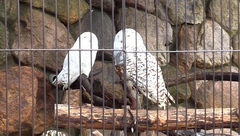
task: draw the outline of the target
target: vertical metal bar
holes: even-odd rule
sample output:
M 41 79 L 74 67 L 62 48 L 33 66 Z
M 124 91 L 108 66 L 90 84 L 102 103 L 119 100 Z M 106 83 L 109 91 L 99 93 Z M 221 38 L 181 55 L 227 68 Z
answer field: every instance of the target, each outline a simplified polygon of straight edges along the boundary
M 220 4 L 221 8 L 220 7 L 221 11 L 220 9 L 221 20 L 220 18 L 221 22 L 220 20 L 221 23 L 220 24 L 224 23 L 223 22 L 223 14 L 222 7 L 223 5 L 222 0 L 220 0 Z M 222 95 L 221 93 L 222 97 L 221 99 L 222 101 L 222 107 L 221 105 L 222 109 L 222 114 L 223 112 L 223 81 L 221 81 L 221 91 Z M 223 62 L 223 51 L 222 53 L 223 49 L 223 42 L 222 38 L 220 39 L 221 41 L 221 62 Z M 221 27 L 221 38 L 223 36 L 223 28 Z M 221 65 L 221 72 L 223 72 L 223 65 Z M 221 78 L 223 79 L 223 73 Z M 222 121 L 223 119 L 223 113 L 222 115 Z M 224 126 L 222 125 L 221 127 L 223 128 Z M 222 130 L 222 135 L 223 133 L 223 129 Z M 214 131 L 213 132 L 214 134 Z
M 115 28 L 114 17 L 115 19 L 114 12 L 114 8 L 115 4 L 114 6 L 114 1 L 112 1 L 112 8 L 111 13 L 112 17 L 111 15 L 112 23 L 112 37 L 114 40 L 114 35 L 115 33 L 114 32 Z M 116 78 L 115 73 L 115 60 L 113 57 L 112 61 L 112 65 L 113 63 L 112 68 L 113 81 L 115 81 Z M 113 93 L 113 116 L 115 116 L 115 107 L 116 109 L 115 104 L 115 93 Z M 115 122 L 113 125 L 113 132 L 115 132 L 116 131 L 115 126 Z M 112 84 L 112 88 L 115 90 L 114 84 Z M 114 41 L 113 39 L 112 42 L 114 45 Z M 113 117 L 113 121 L 114 123 L 114 119 Z
M 137 25 L 137 13 L 138 9 L 137 8 L 137 1 L 135 0 L 135 4 L 134 7 L 135 5 L 135 10 L 134 17 L 135 21 L 134 19 L 135 25 L 134 23 L 135 27 L 134 25 L 136 31 L 135 36 L 136 37 L 137 37 L 137 32 L 138 32 Z M 136 102 L 137 106 L 136 111 L 136 118 L 138 115 L 138 111 L 137 113 L 138 107 L 138 102 L 139 104 L 138 99 L 138 95 L 136 92 Z M 138 70 L 137 65 L 136 63 L 135 70 L 136 68 L 136 73 L 138 73 Z M 137 135 L 138 134 L 138 130 L 137 128 L 135 134 Z M 137 41 L 138 41 L 137 38 L 135 39 L 135 43 L 137 44 Z M 137 54 L 139 53 L 137 52 L 133 52 L 137 55 L 135 56 L 138 56 Z M 138 79 L 138 74 L 136 74 L 136 79 Z M 136 82 L 136 86 L 138 86 L 138 82 Z M 137 46 L 137 45 L 136 46 L 136 51 L 138 47 Z M 136 58 L 135 62 L 136 61 L 137 63 L 137 57 Z M 138 121 L 136 125 L 137 127 L 138 125 Z
M 18 87 L 19 95 L 19 100 L 18 98 L 19 105 L 18 114 L 19 112 L 18 120 L 19 120 L 18 124 L 19 122 L 19 136 L 21 136 L 21 80 L 20 82 L 21 78 L 21 60 L 20 51 L 18 51 L 18 59 L 19 57 L 18 62 L 18 67 L 19 65 L 18 69 L 19 75 L 18 73 L 19 79 L 18 85 L 19 89 Z M 21 2 L 17 1 L 17 12 L 18 10 L 17 17 L 18 15 L 17 20 L 18 37 L 18 49 L 20 49 L 20 3 Z
M 168 29 L 167 25 L 168 21 L 167 23 L 168 17 L 168 10 L 167 6 L 165 7 L 166 19 L 165 17 L 166 23 L 166 45 L 170 44 L 168 42 L 168 33 L 167 35 Z M 169 76 L 169 72 L 167 69 L 166 74 L 166 79 L 167 81 L 169 77 L 168 74 Z M 169 135 L 169 128 L 167 123 L 167 133 L 166 131 L 167 135 Z M 166 0 L 166 5 L 168 5 L 168 0 Z M 168 115 L 168 109 L 167 112 L 167 120 L 169 116 Z M 168 64 L 166 67 L 166 70 L 169 66 Z M 158 43 L 158 39 L 157 37 L 157 41 Z M 168 57 L 167 53 L 166 56 Z M 158 35 L 158 30 L 157 33 Z M 167 87 L 166 85 L 165 87 Z M 168 61 L 168 58 L 167 59 Z
M 231 0 L 229 0 L 229 8 L 228 6 L 229 12 L 229 32 L 231 35 L 232 31 L 232 26 L 231 22 L 232 24 L 232 18 L 233 20 L 232 15 L 231 4 Z M 230 103 L 230 108 L 232 108 L 232 99 L 231 99 L 233 95 L 232 94 L 232 76 L 230 76 L 230 93 L 229 91 L 230 95 L 229 99 Z M 232 58 L 232 55 L 230 49 L 231 51 L 232 43 L 232 39 L 230 39 L 229 50 L 229 58 Z M 232 74 L 232 61 L 228 62 L 230 63 L 229 66 L 229 70 Z M 233 127 L 232 122 L 232 116 L 230 116 L 230 129 L 234 128 Z M 230 115 L 232 115 L 232 111 L 230 111 Z M 232 135 L 232 131 L 230 131 L 230 135 Z M 228 53 L 227 51 L 226 53 Z
M 32 128 L 34 128 L 35 122 L 35 116 L 34 101 L 35 97 L 34 96 L 34 91 L 37 91 L 35 90 L 34 89 L 34 84 L 33 80 L 34 76 L 34 56 L 33 58 L 34 54 L 34 51 L 31 51 L 31 59 L 32 65 L 31 63 L 32 73 Z M 33 35 L 32 28 L 33 28 L 32 25 L 33 24 L 32 19 L 33 15 L 32 14 L 32 0 L 30 0 L 30 39 L 31 49 L 33 49 L 33 43 L 32 39 Z M 32 135 L 34 135 L 34 129 L 32 129 Z
M 148 44 L 147 40 L 148 42 L 147 38 L 148 40 L 147 33 L 148 35 L 147 26 L 148 25 L 147 18 L 147 5 L 145 0 L 145 7 L 146 7 L 144 11 L 145 13 L 144 19 L 145 23 L 145 27 L 146 25 L 145 30 L 145 35 L 144 35 L 146 40 L 144 41 L 146 41 L 145 46 L 146 44 L 146 51 L 144 51 L 145 56 L 146 60 L 146 72 L 145 70 L 146 74 L 146 90 L 148 90 L 148 83 L 149 85 L 148 80 L 148 75 L 147 77 L 148 73 L 148 63 L 147 52 L 148 48 Z M 148 130 L 149 125 L 148 121 L 146 125 L 147 127 L 146 133 L 149 133 L 149 128 Z M 147 108 L 148 110 L 149 100 L 149 99 L 147 99 L 147 105 L 146 110 Z M 149 114 L 148 111 L 147 109 L 146 111 L 147 116 Z M 147 97 L 148 95 L 148 93 L 150 92 L 146 91 Z
M 178 0 L 175 0 L 175 12 L 177 13 L 178 11 Z M 178 51 L 178 38 L 177 34 L 175 38 L 176 40 L 176 51 Z M 176 52 L 176 68 L 179 64 L 178 59 L 178 52 Z M 175 18 L 176 22 L 177 24 L 178 22 L 178 14 L 176 14 Z M 178 108 L 176 108 L 176 114 L 177 112 L 176 119 L 178 119 Z M 180 130 L 178 128 L 178 120 L 176 124 L 177 126 L 176 131 Z M 176 90 L 178 90 L 178 82 L 177 80 L 176 86 Z M 179 73 L 178 72 L 177 70 L 176 72 L 176 78 L 177 78 Z M 176 24 L 176 31 L 178 31 L 178 27 Z M 176 99 L 176 103 L 178 106 L 178 99 Z M 177 92 L 176 98 L 178 98 L 178 94 Z
M 188 37 L 186 37 L 188 29 L 186 28 L 188 28 L 187 21 L 187 7 L 188 9 L 187 5 L 187 1 L 184 1 L 185 7 L 185 20 L 184 24 L 186 29 L 185 29 L 184 33 L 185 33 L 184 39 L 185 49 L 186 51 L 190 51 L 187 49 L 189 49 L 188 45 L 187 40 Z M 185 110 L 186 108 L 185 112 L 185 116 L 187 117 L 188 109 L 188 104 L 186 101 L 184 104 L 185 106 Z M 188 56 L 189 53 L 185 53 L 184 58 L 185 56 L 185 64 L 187 64 Z M 184 84 L 186 92 L 185 90 L 185 96 L 187 96 L 187 82 L 185 79 L 185 84 Z M 185 69 L 184 71 L 186 78 L 188 77 L 187 74 L 187 65 L 185 65 Z M 185 124 L 185 125 L 188 126 L 188 123 L 186 119 Z M 187 128 L 186 126 L 185 130 L 186 132 L 187 130 Z
M 238 96 L 240 96 L 240 82 L 238 82 Z M 240 120 L 238 124 L 238 128 L 237 131 L 239 135 L 240 133 Z M 240 16 L 239 18 L 240 14 L 239 12 L 238 12 L 237 13 L 237 20 L 239 23 L 240 20 Z M 237 8 L 238 6 L 237 11 L 238 11 L 240 10 L 240 5 L 238 1 L 237 3 Z M 240 113 L 240 104 L 238 104 L 238 113 Z M 239 41 L 240 41 L 240 34 L 238 34 L 237 41 Z M 238 48 L 236 49 L 240 50 L 240 43 L 238 42 L 237 45 L 238 43 Z M 240 58 L 238 58 L 238 65 L 240 65 Z M 239 56 L 240 54 L 239 50 L 237 53 L 237 56 Z M 238 103 L 240 103 L 240 99 L 238 97 Z M 240 69 L 238 69 L 238 73 L 240 73 Z M 238 77 L 238 81 L 240 81 L 240 77 Z M 238 25 L 238 29 L 239 31 L 239 27 Z
M 194 29 L 194 37 L 193 42 L 194 40 L 194 44 L 193 47 L 194 45 L 194 50 L 197 50 L 196 43 L 197 40 L 196 39 L 197 35 L 196 37 L 196 28 L 195 21 L 196 23 L 196 18 L 195 14 L 193 14 L 194 22 L 194 27 L 193 25 Z M 196 90 L 197 92 L 196 87 L 196 74 L 194 74 L 194 99 L 195 97 L 194 104 L 194 108 L 197 109 L 197 105 L 196 98 L 197 98 L 196 94 L 197 96 Z M 194 73 L 198 72 L 197 71 L 196 66 L 196 61 L 194 61 L 192 67 L 193 65 Z M 195 110 L 194 114 L 194 118 L 196 121 L 196 119 L 197 115 L 196 117 L 197 112 L 196 111 L 198 110 Z M 194 131 L 197 132 L 197 123 L 195 123 L 195 126 Z M 195 1 L 193 6 L 194 8 L 194 13 L 196 12 L 195 9 L 196 6 Z M 194 52 L 194 58 L 196 58 L 196 52 Z
M 46 79 L 44 79 L 44 130 L 45 132 L 47 128 L 46 127 L 46 119 L 47 115 L 46 106 L 47 108 L 46 101 Z M 43 45 L 45 45 L 45 0 L 43 0 L 42 3 L 42 8 L 43 6 L 42 11 L 42 15 L 43 29 L 42 27 L 43 35 Z M 43 62 L 43 67 L 44 65 L 43 71 L 45 75 L 46 72 L 46 66 L 45 68 L 46 64 L 45 59 L 46 58 L 45 53 L 45 46 L 43 46 L 43 59 L 44 57 Z
M 70 54 L 71 53 L 70 49 L 73 45 L 72 44 L 70 48 L 69 45 L 69 0 L 65 1 L 67 2 L 67 38 L 68 52 Z M 68 87 L 67 96 L 69 108 L 68 109 L 68 117 L 70 117 L 70 100 L 71 102 L 70 97 L 70 91 L 69 93 L 70 87 L 70 79 L 69 75 L 68 73 L 68 76 Z M 68 72 L 69 73 L 72 72 L 70 70 L 70 62 L 71 64 L 70 59 L 70 55 L 69 55 L 68 56 Z M 69 136 L 71 132 L 69 131 L 71 131 L 70 126 L 70 118 L 68 121 L 68 127 L 67 129 L 68 131 Z M 64 91 L 63 89 L 62 91 Z
M 90 32 L 92 32 L 93 32 L 92 29 L 92 0 L 90 0 L 90 3 L 89 4 L 91 13 L 90 14 Z M 92 120 L 93 112 L 93 104 L 91 104 L 91 131 L 90 131 L 92 135 L 93 129 L 93 118 Z M 90 82 L 91 84 L 91 91 L 90 89 L 91 93 L 91 100 L 93 100 L 93 79 L 92 77 Z M 91 33 L 90 38 L 91 48 L 91 50 L 93 46 L 92 45 L 92 33 Z M 92 50 L 91 52 L 91 56 L 90 59 L 91 57 L 90 64 L 92 64 Z M 90 76 L 91 78 L 92 76 L 92 71 Z
M 7 37 L 8 39 L 7 32 L 7 3 L 6 5 L 7 1 L 8 0 L 4 0 L 4 5 L 5 3 L 4 8 L 4 22 L 5 28 L 6 28 L 4 33 L 5 39 L 5 49 L 8 49 L 8 42 Z M 6 93 L 5 98 L 8 98 L 8 52 L 5 52 L 5 57 L 6 55 L 5 62 L 5 81 Z M 9 110 L 8 105 L 9 107 L 8 103 L 8 99 L 6 99 L 6 130 L 5 134 L 8 136 L 9 134 L 8 128 L 9 126 L 9 115 L 8 108 Z
M 58 28 L 57 30 L 58 23 L 58 18 L 57 20 L 58 13 L 57 15 L 58 11 L 58 5 L 57 7 L 58 3 L 58 0 L 55 0 L 55 40 L 54 38 L 55 42 L 55 49 L 59 49 L 58 48 L 58 39 L 57 41 L 58 37 Z M 55 121 L 56 119 L 56 128 L 55 128 L 58 134 L 59 129 L 58 131 L 58 124 L 59 126 L 58 121 L 58 112 L 57 112 L 59 100 L 60 99 L 59 96 L 59 92 L 58 94 L 59 89 L 57 85 L 56 87 L 56 91 L 55 89 L 56 93 L 56 98 L 55 96 L 56 100 L 55 99 L 56 103 L 56 107 L 55 111 L 56 115 Z M 59 55 L 58 57 L 59 52 L 60 51 L 56 50 L 55 54 L 56 58 L 55 62 L 56 64 L 56 69 L 55 74 L 58 75 L 58 71 L 59 67 L 58 68 L 59 63 L 58 65 Z M 57 79 L 55 80 L 59 81 Z M 57 76 L 55 77 L 57 78 Z
M 81 58 L 81 36 L 80 38 L 81 33 L 78 33 L 78 37 L 76 38 L 79 38 L 79 50 L 80 54 L 79 52 L 79 58 Z M 78 24 L 78 32 L 81 32 L 81 23 L 80 14 L 78 11 L 78 19 L 79 17 Z M 80 89 L 81 90 L 79 96 L 82 103 L 82 97 L 83 91 L 81 87 L 82 86 L 82 82 L 80 79 L 79 83 Z M 81 1 L 78 1 L 78 9 L 80 12 L 81 2 Z M 81 72 L 81 65 L 80 65 L 81 63 L 81 59 L 79 59 L 79 63 L 78 61 L 80 67 L 79 72 L 80 74 Z M 80 106 L 80 113 L 79 117 L 81 118 L 82 110 L 81 104 Z M 84 133 L 83 132 L 83 129 L 81 126 L 80 130 L 80 134 Z M 80 125 L 82 126 L 82 120 L 80 120 Z
M 101 0 L 101 34 L 102 32 L 101 36 L 101 40 L 102 39 L 100 44 L 102 45 L 102 49 L 104 49 L 104 44 L 105 46 L 104 41 L 104 36 L 103 29 L 104 31 L 104 27 L 103 23 L 104 25 L 103 12 L 104 14 L 103 5 L 104 7 L 103 2 L 103 0 Z M 104 65 L 105 67 L 104 62 L 104 51 L 100 51 L 102 52 L 102 72 L 104 73 Z M 105 123 L 105 118 L 103 118 L 103 122 L 102 127 L 103 125 L 102 130 L 103 130 L 102 133 L 104 136 L 105 132 L 105 125 L 104 121 Z M 105 102 L 104 104 L 105 98 L 105 93 L 104 86 L 102 92 L 103 92 L 103 93 L 102 97 L 103 95 L 103 107 L 105 107 Z M 103 73 L 102 76 L 102 85 L 103 87 L 104 85 L 104 81 L 103 83 L 104 78 L 104 74 Z M 104 108 L 102 108 L 102 115 L 104 115 Z M 98 40 L 99 42 L 99 39 Z
M 216 71 L 214 66 L 215 64 L 215 53 L 219 53 L 214 51 L 215 49 L 215 44 L 214 39 L 215 41 L 214 37 L 215 35 L 214 31 L 214 27 L 215 23 L 214 18 L 211 19 L 212 23 L 212 42 L 213 40 L 212 45 L 212 51 L 213 49 L 212 53 L 213 69 L 212 67 L 213 75 L 214 75 L 215 75 L 215 71 Z M 213 82 L 212 83 L 213 93 L 212 98 L 213 96 L 212 100 L 213 98 L 213 119 L 215 116 L 215 109 L 214 111 L 215 107 L 215 103 L 214 105 L 215 101 L 214 97 L 216 92 L 215 90 L 215 86 L 214 88 L 215 84 L 214 86 L 215 82 L 215 76 L 213 76 L 213 80 L 212 78 Z M 214 124 L 216 123 L 213 123 L 213 127 L 212 125 L 213 129 L 213 134 L 215 130 L 214 131 L 215 126 Z M 214 6 L 212 6 L 213 11 L 212 9 L 213 12 L 214 12 Z M 207 108 L 209 107 L 204 107 Z M 211 13 L 213 14 L 215 13 Z M 214 122 L 214 119 L 213 121 Z
M 157 0 L 155 6 L 155 10 L 156 14 L 155 12 L 156 16 L 155 14 L 156 18 L 155 25 L 156 25 L 156 55 L 157 64 L 155 65 L 159 66 L 159 60 L 158 62 L 159 52 L 158 53 L 157 51 L 159 51 L 158 44 L 159 46 L 158 37 L 158 3 L 159 1 Z M 159 70 L 157 66 L 157 73 L 157 77 L 160 76 L 162 76 L 158 74 L 159 73 L 158 71 L 162 69 L 160 68 Z M 159 108 L 157 105 L 157 118 L 159 115 Z M 159 87 L 158 85 L 159 83 L 158 77 L 157 80 L 157 92 Z M 167 29 L 167 24 L 168 22 L 167 21 L 165 22 L 166 28 Z M 159 101 L 158 97 L 159 93 L 157 93 L 157 101 Z M 157 124 L 159 124 L 159 120 L 157 120 Z M 167 30 L 166 31 L 166 37 L 168 36 L 167 34 Z M 159 129 L 159 126 L 157 126 L 157 129 Z M 158 133 L 157 133 L 157 136 L 160 134 Z M 167 123 L 167 127 L 168 129 L 168 125 Z M 168 40 L 165 41 L 168 42 Z M 167 42 L 166 45 L 168 45 Z M 168 115 L 167 118 L 168 120 Z M 165 19 L 167 20 L 167 18 Z M 168 39 L 167 37 L 166 39 Z M 167 52 L 166 53 L 167 55 Z M 167 111 L 168 113 L 168 110 Z
M 122 21 L 123 37 L 123 46 L 124 48 L 122 49 L 126 50 L 126 39 L 125 35 L 126 35 L 125 31 L 126 25 L 126 7 L 125 2 L 127 1 L 123 0 L 122 1 Z M 126 95 L 127 90 L 126 85 L 126 80 L 124 80 L 124 89 L 123 87 L 124 93 L 124 117 L 123 116 L 124 124 L 124 135 L 127 135 L 127 121 L 126 123 L 127 119 L 126 116 L 127 110 L 126 112 L 127 99 L 126 101 L 127 97 L 127 93 Z M 124 66 L 125 66 L 124 68 L 126 69 L 126 58 L 124 58 Z M 125 69 L 124 72 L 124 77 L 126 77 L 126 71 Z
M 206 25 L 205 20 L 205 12 L 203 12 L 203 18 L 204 22 L 202 24 L 202 28 L 200 29 L 203 29 L 203 35 L 204 33 L 203 38 L 203 63 L 204 61 L 205 63 L 206 58 L 205 60 L 206 54 L 205 50 L 204 52 L 206 43 L 205 38 L 205 31 L 206 33 L 205 27 L 205 23 Z M 206 95 L 206 77 L 204 77 L 204 84 L 203 82 L 204 88 L 204 95 L 205 97 Z M 204 132 L 206 135 L 206 132 L 207 128 L 206 123 L 205 124 L 204 127 Z M 206 108 L 205 108 L 204 117 L 204 119 L 205 121 L 206 122 Z M 203 70 L 206 71 L 206 64 L 204 63 L 203 66 Z M 206 98 L 204 97 L 204 102 L 205 100 L 204 107 L 207 107 L 206 106 Z M 204 4 L 204 10 L 202 11 L 206 11 L 205 6 L 206 5 L 205 0 L 203 6 Z

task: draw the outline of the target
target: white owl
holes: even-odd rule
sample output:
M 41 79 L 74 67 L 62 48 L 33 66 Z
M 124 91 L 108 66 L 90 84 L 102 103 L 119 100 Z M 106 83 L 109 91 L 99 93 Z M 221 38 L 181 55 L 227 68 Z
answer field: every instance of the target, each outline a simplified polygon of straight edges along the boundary
M 66 132 L 63 132 L 55 130 L 50 130 L 46 131 L 46 133 L 42 133 L 42 135 L 40 136 L 67 136 Z
M 144 95 L 153 102 L 159 104 L 157 105 L 161 108 L 166 109 L 166 106 L 170 105 L 169 99 L 175 103 L 175 101 L 171 95 L 167 90 L 164 82 L 161 69 L 157 63 L 157 61 L 155 57 L 149 52 L 147 50 L 143 42 L 143 40 L 140 34 L 134 30 L 132 29 L 126 29 L 118 32 L 115 37 L 114 42 L 114 49 L 115 67 L 116 65 L 119 69 L 119 65 L 124 69 L 125 64 L 126 66 L 126 74 L 130 76 L 133 80 L 137 86 L 137 89 Z
M 69 52 L 66 56 L 64 60 L 63 67 L 60 73 L 54 78 L 53 79 L 52 84 L 56 86 L 58 85 L 62 85 L 64 90 L 68 88 L 68 84 L 69 86 L 82 74 L 84 74 L 87 78 L 95 61 L 98 47 L 98 40 L 95 34 L 90 32 L 83 32 L 74 44 L 70 51 Z

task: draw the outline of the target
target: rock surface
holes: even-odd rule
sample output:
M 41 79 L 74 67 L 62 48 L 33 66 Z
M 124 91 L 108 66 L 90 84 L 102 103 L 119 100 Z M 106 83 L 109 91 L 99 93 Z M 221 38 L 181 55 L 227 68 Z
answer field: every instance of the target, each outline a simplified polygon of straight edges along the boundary
M 192 0 L 184 1 L 180 0 L 180 1 L 171 0 L 165 1 L 167 0 L 159 0 L 158 3 L 161 3 L 166 11 L 168 12 L 168 16 L 171 22 L 175 25 L 179 25 L 183 23 L 194 24 L 198 24 L 202 23 L 204 16 L 204 8 L 201 0 Z M 162 10 L 160 5 L 159 8 L 156 10 Z
M 102 7 L 104 11 L 113 12 L 111 11 L 115 9 L 115 4 L 114 0 L 91 0 L 92 4 L 92 6 L 99 8 L 97 9 L 102 9 Z M 89 4 L 90 6 L 90 1 L 89 0 L 84 0 Z
M 201 83 L 201 84 L 198 89 L 195 93 L 195 95 L 191 95 L 192 99 L 197 103 L 198 108 L 231 108 L 238 108 L 238 98 L 239 100 L 238 91 L 239 84 L 238 82 L 224 81 L 208 81 Z M 223 68 L 224 73 L 225 72 L 238 72 L 238 68 L 236 67 L 229 67 L 227 66 Z M 220 70 L 216 71 L 218 72 L 222 71 Z
M 81 94 L 81 90 L 79 89 L 76 89 L 72 90 L 66 90 L 65 94 L 63 96 L 62 102 L 60 103 L 64 104 L 68 104 L 71 105 L 80 106 L 82 104 L 82 100 L 80 98 Z
M 170 24 L 157 18 L 157 26 L 156 23 L 156 18 L 155 16 L 150 14 L 146 15 L 145 12 L 139 10 L 135 10 L 134 8 L 129 7 L 125 9 L 126 13 L 125 20 L 126 23 L 125 27 L 134 29 L 138 32 L 139 32 L 142 37 L 144 41 L 145 45 L 149 51 L 157 51 L 155 50 L 162 51 L 168 51 L 169 46 L 172 42 L 173 38 L 172 28 L 171 28 Z M 169 61 L 169 53 L 165 53 L 161 52 L 162 53 L 158 53 L 158 57 L 157 58 L 160 66 L 161 65 L 166 65 Z M 122 17 L 122 9 L 119 9 L 116 18 L 116 23 L 117 29 L 118 31 L 122 29 L 123 28 L 122 23 L 123 18 Z M 152 54 L 156 56 L 156 52 Z M 136 21 L 135 19 L 136 16 Z M 155 44 L 158 43 L 157 45 Z
M 51 93 L 51 87 L 47 81 L 44 82 L 44 77 L 41 73 L 36 70 L 29 67 L 13 67 L 7 70 L 0 70 L 0 86 L 2 86 L 0 90 L 0 106 L 1 104 L 0 113 L 0 119 L 2 122 L 0 126 L 0 132 L 6 132 L 6 124 L 8 124 L 8 133 L 18 132 L 20 123 L 21 123 L 21 132 L 32 132 L 33 129 L 35 134 L 41 133 L 44 129 L 44 125 L 47 127 L 53 123 L 53 113 L 54 98 Z M 49 112 L 45 117 L 45 110 Z M 44 102 L 44 95 L 45 95 L 46 100 Z M 44 89 L 46 85 L 46 90 Z
M 167 8 L 163 6 L 164 5 L 160 2 L 156 2 L 155 6 L 156 8 L 156 14 L 155 12 L 156 16 L 157 16 L 162 20 L 164 20 L 168 22 L 172 25 L 174 25 L 173 21 L 172 23 L 171 20 L 169 18 L 167 13 L 166 12 Z
M 53 94 L 52 87 L 48 80 L 42 75 L 40 75 L 36 78 L 38 78 L 38 88 L 36 102 L 37 102 L 35 107 L 36 107 L 35 123 L 34 128 L 34 133 L 39 134 L 43 132 L 45 128 L 43 127 L 49 127 L 54 125 L 54 105 L 56 102 L 55 98 Z M 46 87 L 46 91 L 45 89 Z
M 167 136 L 167 135 L 161 132 L 153 131 L 147 131 L 143 132 L 139 135 L 142 136 Z
M 195 59 L 194 56 L 194 52 L 184 52 L 185 51 L 194 51 L 196 47 L 197 42 L 197 38 L 198 26 L 188 25 L 183 25 L 179 30 L 178 35 L 177 33 L 178 37 L 177 44 L 178 44 L 175 50 L 177 50 L 182 51 L 182 52 L 176 53 L 171 53 L 174 55 L 171 55 L 171 62 L 176 66 L 178 66 L 179 71 L 183 73 L 189 71 L 192 67 L 192 65 Z
M 232 44 L 233 50 L 240 50 L 240 45 L 239 40 L 240 36 L 238 31 L 237 35 L 235 35 L 232 39 Z M 236 65 L 237 63 L 237 65 L 240 69 L 240 52 L 238 51 L 234 51 L 232 55 L 232 60 Z
M 127 6 L 135 8 L 136 7 L 141 10 L 146 11 L 148 11 L 150 13 L 154 13 L 155 11 L 155 0 L 137 0 L 139 1 L 131 0 L 127 0 L 125 1 Z M 122 0 L 115 0 L 117 4 L 118 3 L 120 5 L 122 5 Z
M 0 21 L 0 49 L 4 49 L 9 48 L 8 43 L 8 31 L 7 27 L 5 27 Z M 10 53 L 7 52 L 0 52 L 0 65 L 3 65 L 5 63 L 7 55 Z
M 230 136 L 235 136 L 240 135 L 238 133 L 228 128 L 224 128 L 222 129 L 214 129 L 208 130 L 204 131 L 206 130 L 201 130 L 201 133 L 205 135 L 207 134 L 207 136 L 215 136 L 213 135 L 217 136 L 215 135 L 227 136 L 232 135 Z
M 181 103 L 188 99 L 191 95 L 191 93 L 190 89 L 188 85 L 188 83 L 183 83 L 185 84 L 180 84 L 176 86 L 170 87 L 167 88 L 168 92 L 172 95 L 175 100 L 176 103 L 177 101 L 179 105 Z M 180 73 L 179 70 L 177 73 L 177 69 L 169 65 L 166 66 L 160 68 L 162 68 L 162 69 L 164 81 L 167 81 L 169 79 L 173 79 L 177 77 Z
M 113 43 L 114 37 L 116 33 L 114 22 L 112 20 L 107 14 L 106 12 L 101 12 L 101 11 L 97 9 L 93 9 L 93 11 L 89 12 L 83 17 L 81 22 L 80 25 L 80 29 L 79 26 L 79 22 L 77 22 L 72 25 L 71 26 L 71 32 L 75 40 L 81 33 L 89 31 L 91 31 L 97 36 L 99 45 L 99 49 L 113 49 Z M 101 59 L 108 60 L 112 60 L 112 51 L 104 51 L 104 55 L 102 54 L 103 52 L 102 51 L 98 51 L 96 60 L 103 60 Z M 92 23 L 89 23 L 91 19 L 90 18 L 90 14 L 92 14 Z
M 232 53 L 230 50 L 232 50 L 232 47 L 230 45 L 230 37 L 226 31 L 222 29 L 220 25 L 217 23 L 210 20 L 208 20 L 203 24 L 202 25 L 200 29 L 201 29 L 198 36 L 198 40 L 197 49 L 199 52 L 200 53 L 196 53 L 196 63 L 199 69 L 200 68 L 205 68 L 203 67 L 209 68 L 223 65 L 228 63 L 231 61 L 231 57 Z M 215 51 L 208 52 L 204 52 L 204 50 L 213 50 Z
M 67 33 L 67 29 L 62 23 L 57 20 L 57 30 L 55 30 L 55 18 L 45 13 L 45 22 L 43 25 L 42 17 L 42 12 L 34 9 L 32 11 L 32 20 L 31 20 L 29 7 L 22 5 L 20 11 L 21 11 L 20 24 L 21 22 L 20 29 L 20 43 L 18 42 L 18 38 L 15 38 L 14 42 L 11 49 L 68 49 L 72 47 L 74 43 L 74 41 L 70 34 Z M 62 64 L 65 57 L 68 51 L 50 51 L 36 50 L 34 51 L 13 51 L 12 53 L 15 58 L 20 59 L 21 62 L 26 65 L 32 65 L 32 62 L 36 66 L 41 68 L 45 67 L 53 71 L 60 70 L 62 69 Z M 16 25 L 16 30 L 18 33 L 18 29 Z M 31 26 L 31 22 L 35 22 Z M 57 35 L 55 35 L 55 31 L 57 31 Z M 43 27 L 44 25 L 44 33 L 43 31 Z
M 57 17 L 65 24 L 72 24 L 77 21 L 88 11 L 89 7 L 89 5 L 83 0 L 74 0 L 68 1 L 62 0 L 58 0 L 56 4 L 55 1 L 50 0 L 44 1 L 44 4 L 42 3 L 43 1 L 33 0 L 32 3 L 33 7 L 39 8 L 43 8 L 43 4 L 46 11 L 54 15 L 55 15 L 57 11 Z M 30 0 L 19 0 L 23 2 L 29 3 L 32 1 Z M 57 5 L 57 9 L 56 11 L 55 5 Z M 69 5 L 69 9 L 68 7 Z
M 239 23 L 240 23 L 239 16 L 240 9 L 239 8 L 239 1 L 237 0 L 233 0 L 224 2 L 217 0 L 219 1 L 211 1 L 209 7 L 207 14 L 207 16 L 213 18 L 217 23 L 221 24 L 221 25 L 226 31 L 230 32 L 230 36 L 238 31 Z M 230 30 L 231 28 L 231 32 Z
M 5 22 L 5 18 L 6 20 L 6 21 L 10 23 L 10 22 L 12 23 L 16 21 L 17 19 L 17 15 L 18 13 L 17 8 L 18 4 L 17 6 L 18 3 L 14 1 L 8 0 L 6 2 L 6 4 L 4 0 L 1 0 L 0 3 L 0 20 L 1 22 Z M 5 11 L 6 8 L 6 14 L 4 13 Z
M 103 80 L 114 83 L 115 81 L 118 82 L 120 80 L 118 75 L 117 75 L 115 71 L 115 67 L 111 62 L 107 61 L 95 61 L 93 68 L 93 72 L 95 70 L 101 69 L 102 67 L 102 72 L 97 75 L 94 76 L 95 79 L 98 78 L 101 80 Z

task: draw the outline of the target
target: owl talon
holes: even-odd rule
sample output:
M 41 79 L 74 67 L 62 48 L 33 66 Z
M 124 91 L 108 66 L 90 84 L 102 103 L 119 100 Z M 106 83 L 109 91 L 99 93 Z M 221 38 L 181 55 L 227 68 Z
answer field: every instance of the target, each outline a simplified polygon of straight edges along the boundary
M 134 133 L 136 128 L 136 120 L 133 115 L 130 108 L 128 106 L 127 109 L 129 113 L 130 114 L 133 121 L 131 128 L 131 132 Z

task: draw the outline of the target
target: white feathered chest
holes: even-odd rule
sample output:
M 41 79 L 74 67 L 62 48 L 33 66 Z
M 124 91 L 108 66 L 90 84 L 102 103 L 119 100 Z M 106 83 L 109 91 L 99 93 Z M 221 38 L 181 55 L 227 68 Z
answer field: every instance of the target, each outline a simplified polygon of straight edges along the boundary
M 68 87 L 68 85 L 70 85 L 81 75 L 79 74 L 84 74 L 88 76 L 95 61 L 98 47 L 98 40 L 95 34 L 94 34 L 90 32 L 85 32 L 79 36 L 81 37 L 77 39 L 75 43 L 66 56 L 63 63 L 63 67 L 61 71 L 58 75 L 56 79 L 51 83 L 55 85 L 63 85 L 63 89 L 69 88 Z
M 131 29 L 126 29 L 125 31 L 126 37 L 124 40 L 122 37 L 122 31 L 116 35 L 114 43 L 114 49 L 119 50 L 121 50 L 119 51 L 114 51 L 115 61 L 115 65 L 125 64 L 126 73 L 130 75 L 130 76 L 136 84 L 140 92 L 146 96 L 148 98 L 155 103 L 158 103 L 159 107 L 164 108 L 168 105 L 169 105 L 168 98 L 169 97 L 173 102 L 174 100 L 165 87 L 165 82 L 164 82 L 161 69 L 157 63 L 156 59 L 151 53 L 147 51 L 142 39 L 140 35 L 135 30 Z M 125 45 L 123 41 L 127 41 L 125 43 Z

